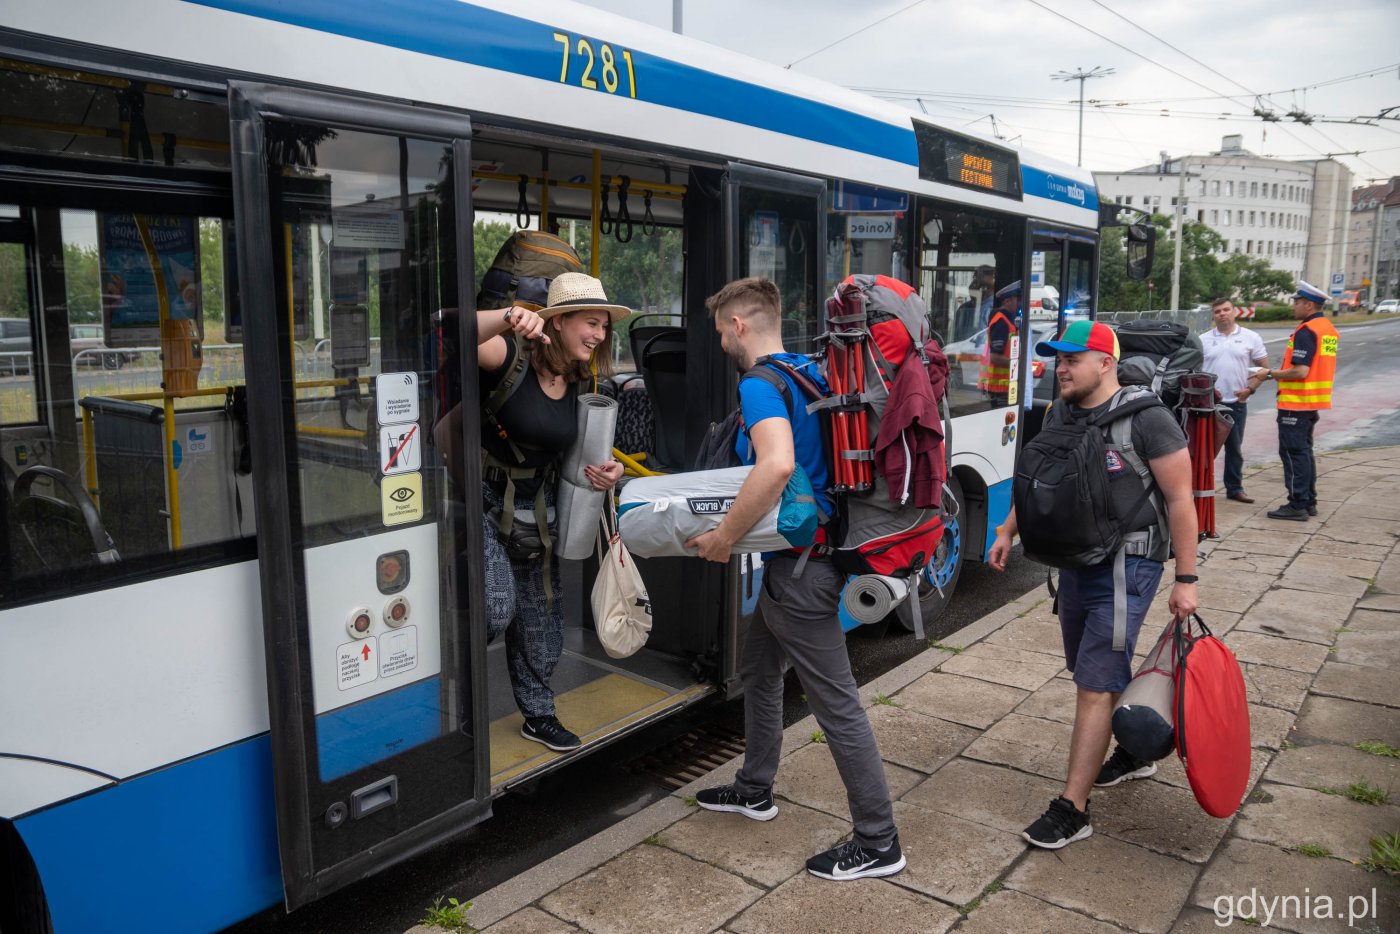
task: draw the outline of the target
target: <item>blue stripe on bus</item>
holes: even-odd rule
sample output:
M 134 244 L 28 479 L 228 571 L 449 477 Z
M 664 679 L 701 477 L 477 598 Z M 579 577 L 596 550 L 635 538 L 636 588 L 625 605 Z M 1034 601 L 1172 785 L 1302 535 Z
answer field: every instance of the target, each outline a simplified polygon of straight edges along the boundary
M 37 864 L 57 933 L 98 931 L 110 934 L 219 930 L 282 901 L 283 893 L 277 840 L 270 738 L 264 735 L 21 818 L 15 825 Z
M 188 0 L 192 3 L 441 58 L 559 83 L 564 46 L 555 39 L 553 26 L 451 0 L 397 0 L 393 2 L 348 0 Z M 912 121 L 902 127 L 836 107 L 632 49 L 638 100 L 733 122 L 916 166 L 918 158 Z M 618 46 L 619 95 L 627 94 L 627 76 Z M 597 50 L 607 38 L 571 34 L 571 45 L 588 38 Z M 569 76 L 572 82 L 580 55 L 571 50 Z M 510 101 L 500 101 L 497 110 L 509 113 Z M 597 93 L 607 93 L 600 80 Z
M 1094 186 L 1071 178 L 1050 173 L 1022 163 L 1023 192 L 1027 195 L 1035 196 L 1065 203 L 1097 212 L 1099 204 L 1097 191 Z
M 316 717 L 316 729 L 320 779 L 325 783 L 437 738 L 441 733 L 442 716 L 439 693 L 439 678 L 435 676 Z
M 989 486 L 987 492 L 987 523 L 990 528 L 1001 524 L 1010 511 L 1012 504 L 1012 479 L 1007 479 L 996 484 Z M 985 537 L 984 549 L 982 560 L 985 564 L 991 548 L 995 541 L 995 535 L 989 532 Z

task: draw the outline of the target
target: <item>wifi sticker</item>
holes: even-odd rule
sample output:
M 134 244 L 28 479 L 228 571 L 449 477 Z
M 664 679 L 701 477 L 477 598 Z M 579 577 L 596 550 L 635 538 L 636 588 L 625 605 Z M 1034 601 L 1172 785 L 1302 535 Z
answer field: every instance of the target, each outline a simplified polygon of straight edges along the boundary
M 382 425 L 400 424 L 419 421 L 419 399 L 417 375 L 411 372 L 379 374 L 376 378 L 376 388 L 378 423 Z

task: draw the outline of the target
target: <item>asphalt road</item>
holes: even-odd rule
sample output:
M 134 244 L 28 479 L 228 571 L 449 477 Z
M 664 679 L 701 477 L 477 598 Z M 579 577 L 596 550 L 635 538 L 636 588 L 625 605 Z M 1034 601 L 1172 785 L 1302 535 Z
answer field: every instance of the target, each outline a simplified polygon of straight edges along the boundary
M 398 934 L 418 922 L 436 896 L 470 898 L 591 836 L 667 794 L 669 789 L 634 767 L 637 759 L 698 727 L 734 731 L 742 729 L 742 705 L 737 703 L 708 705 L 592 755 L 541 780 L 530 794 L 512 794 L 496 801 L 493 818 L 458 839 L 288 916 L 279 907 L 228 930 L 237 934 L 309 934 L 316 933 Z M 1400 444 L 1400 403 L 1393 361 L 1400 357 L 1400 318 L 1342 328 L 1334 409 L 1323 415 L 1316 438 L 1319 451 Z M 1017 556 L 1003 575 L 980 564 L 966 564 L 948 609 L 929 626 L 929 638 L 942 638 L 1044 582 L 1044 569 Z M 862 685 L 924 649 L 911 634 L 891 630 L 879 636 L 858 632 L 849 641 L 856 678 Z M 1277 460 L 1272 393 L 1267 390 L 1252 403 L 1245 444 L 1246 463 L 1259 465 Z M 1274 367 L 1279 365 L 1290 327 L 1259 328 Z M 784 718 L 790 723 L 806 715 L 799 688 L 790 676 Z

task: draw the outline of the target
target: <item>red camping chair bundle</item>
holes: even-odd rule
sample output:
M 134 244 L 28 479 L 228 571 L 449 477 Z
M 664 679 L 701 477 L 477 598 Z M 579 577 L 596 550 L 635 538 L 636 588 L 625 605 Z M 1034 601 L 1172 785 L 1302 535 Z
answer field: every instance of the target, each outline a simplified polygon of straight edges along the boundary
M 1216 538 L 1214 461 L 1233 427 L 1233 421 L 1226 409 L 1216 404 L 1215 375 L 1207 373 L 1191 373 L 1180 377 L 1181 398 L 1179 406 L 1182 422 L 1188 438 L 1193 477 L 1193 494 L 1200 538 Z

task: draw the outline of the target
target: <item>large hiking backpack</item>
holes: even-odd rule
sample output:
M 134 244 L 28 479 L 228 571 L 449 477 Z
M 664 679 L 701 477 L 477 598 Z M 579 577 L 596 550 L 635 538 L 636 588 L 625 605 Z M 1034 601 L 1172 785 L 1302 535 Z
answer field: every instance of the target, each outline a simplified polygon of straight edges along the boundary
M 1104 563 L 1122 551 L 1131 531 L 1124 526 L 1138 513 L 1143 503 L 1155 495 L 1155 485 L 1148 467 L 1131 442 L 1131 421 L 1134 414 L 1163 403 L 1157 395 L 1142 387 L 1125 387 L 1116 394 L 1107 409 L 1094 415 L 1073 416 L 1067 403 L 1050 407 L 1041 431 L 1026 444 L 1018 460 L 1012 491 L 1016 520 L 1026 557 L 1056 568 L 1086 567 Z M 1126 515 L 1119 515 L 1113 499 L 1106 459 L 1119 459 L 1119 466 L 1131 470 L 1143 481 L 1143 493 Z M 1165 524 L 1165 512 L 1159 501 L 1159 535 Z
M 542 231 L 520 230 L 512 234 L 499 249 L 490 267 L 482 279 L 477 297 L 477 309 L 503 309 L 517 303 L 540 308 L 546 306 L 549 284 L 559 273 L 583 271 L 583 266 L 574 248 L 558 237 Z
M 1122 385 L 1144 386 L 1158 394 L 1169 407 L 1176 408 L 1180 400 L 1180 379 L 1184 375 L 1200 371 L 1204 358 L 1202 342 L 1186 325 L 1155 319 L 1141 319 L 1124 323 L 1117 328 L 1120 351 L 1117 377 Z

